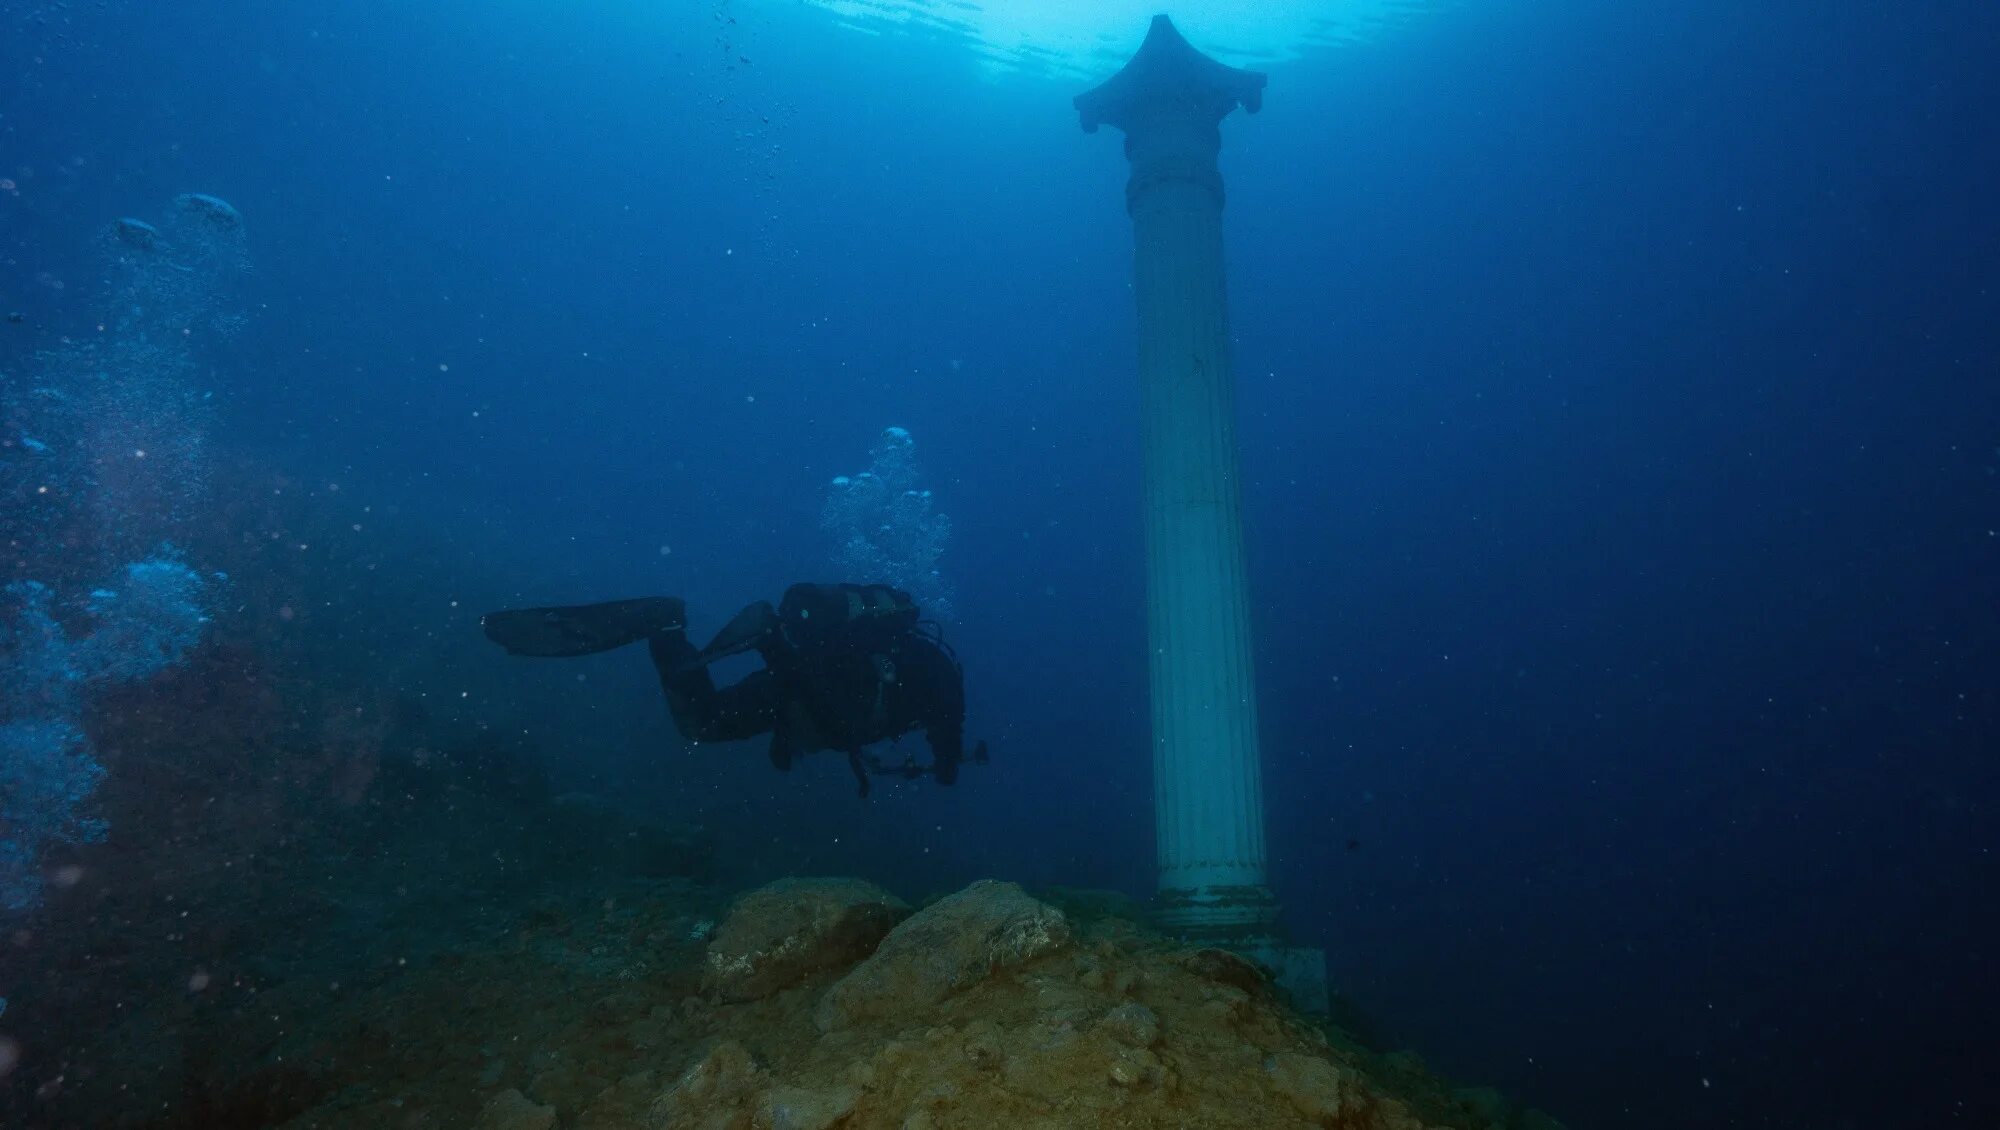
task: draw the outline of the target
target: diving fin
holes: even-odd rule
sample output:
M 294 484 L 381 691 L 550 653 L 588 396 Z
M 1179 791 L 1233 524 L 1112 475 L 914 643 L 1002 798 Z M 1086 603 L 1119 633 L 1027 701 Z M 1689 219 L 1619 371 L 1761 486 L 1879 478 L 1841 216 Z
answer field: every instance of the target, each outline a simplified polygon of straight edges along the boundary
M 573 657 L 606 651 L 685 627 L 684 602 L 678 597 L 650 597 L 582 605 L 496 611 L 482 617 L 481 623 L 487 637 L 512 654 L 535 657 Z
M 767 601 L 757 601 L 743 609 L 724 626 L 710 643 L 697 654 L 694 662 L 704 665 L 760 647 L 769 640 L 779 623 L 776 612 Z

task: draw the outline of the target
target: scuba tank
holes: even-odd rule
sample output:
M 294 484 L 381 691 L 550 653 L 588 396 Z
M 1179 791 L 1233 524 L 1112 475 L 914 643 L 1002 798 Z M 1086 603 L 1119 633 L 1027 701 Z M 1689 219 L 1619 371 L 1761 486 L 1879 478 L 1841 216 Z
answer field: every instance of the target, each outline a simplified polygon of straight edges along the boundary
M 787 641 L 804 653 L 822 653 L 834 650 L 868 652 L 887 647 L 916 628 L 921 610 L 907 592 L 885 584 L 826 584 L 798 583 L 785 590 L 778 609 L 779 626 Z

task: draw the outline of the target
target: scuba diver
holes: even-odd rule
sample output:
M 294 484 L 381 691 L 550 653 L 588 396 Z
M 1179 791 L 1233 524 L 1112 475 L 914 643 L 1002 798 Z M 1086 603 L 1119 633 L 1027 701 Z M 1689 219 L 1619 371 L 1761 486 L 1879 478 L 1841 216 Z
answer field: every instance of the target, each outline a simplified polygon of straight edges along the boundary
M 486 635 L 513 655 L 569 658 L 646 641 L 676 727 L 690 742 L 732 741 L 770 733 L 769 756 L 775 768 L 789 770 L 798 756 L 824 748 L 844 752 L 865 798 L 871 773 L 912 779 L 930 774 L 943 786 L 955 783 L 963 759 L 964 673 L 934 624 L 921 621 L 918 607 L 906 592 L 884 585 L 799 583 L 786 590 L 777 608 L 758 600 L 738 613 L 705 648 L 697 650 L 686 637 L 684 601 L 666 596 L 580 605 L 489 612 L 481 622 Z M 910 757 L 892 766 L 866 753 L 864 746 L 898 737 L 923 728 L 933 756 L 928 766 Z M 719 659 L 755 650 L 764 667 L 718 690 L 708 668 Z M 971 751 L 974 762 L 987 761 L 983 740 Z

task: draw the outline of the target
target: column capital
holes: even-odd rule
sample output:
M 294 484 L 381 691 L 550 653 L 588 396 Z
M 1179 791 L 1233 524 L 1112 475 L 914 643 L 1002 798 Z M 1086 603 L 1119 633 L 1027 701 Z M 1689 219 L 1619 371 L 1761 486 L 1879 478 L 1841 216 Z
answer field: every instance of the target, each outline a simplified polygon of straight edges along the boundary
M 1094 133 L 1104 123 L 1131 134 L 1134 128 L 1155 121 L 1195 121 L 1213 126 L 1240 105 L 1249 113 L 1258 112 L 1267 78 L 1263 73 L 1230 67 L 1198 51 L 1178 32 L 1167 15 L 1156 15 L 1140 48 L 1122 69 L 1099 86 L 1073 98 L 1084 132 Z

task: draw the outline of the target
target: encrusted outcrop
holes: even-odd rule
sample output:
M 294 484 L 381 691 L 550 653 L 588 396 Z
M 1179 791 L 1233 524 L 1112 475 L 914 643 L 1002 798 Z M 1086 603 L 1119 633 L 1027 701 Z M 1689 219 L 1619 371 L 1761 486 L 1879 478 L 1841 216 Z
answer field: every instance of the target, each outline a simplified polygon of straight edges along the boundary
M 830 988 L 816 1010 L 815 1020 L 823 1032 L 873 1017 L 921 1015 L 927 1007 L 1006 968 L 1018 966 L 1070 942 L 1069 922 L 1061 912 L 1028 896 L 1015 883 L 980 881 L 923 909 L 890 932 L 873 954 Z
M 747 1001 L 763 998 L 821 972 L 845 969 L 866 958 L 895 924 L 909 914 L 909 905 L 881 888 L 858 879 L 828 878 L 785 878 L 740 897 L 708 943 L 704 987 L 726 1001 Z
M 517 1089 L 509 1088 L 494 1095 L 482 1108 L 474 1130 L 549 1130 L 555 1123 L 556 1112 L 553 1106 L 536 1104 Z
M 712 1047 L 675 1079 L 648 1108 L 639 1123 L 648 1130 L 743 1130 L 749 1126 L 748 1105 L 753 1096 L 769 1079 L 745 1048 L 734 1040 L 723 1040 Z
M 981 882 L 929 904 L 893 928 L 856 922 L 905 909 L 882 890 L 850 880 L 790 880 L 750 892 L 723 913 L 690 888 L 633 884 L 540 903 L 491 945 L 387 972 L 378 982 L 328 995 L 324 980 L 265 987 L 244 1022 L 277 1017 L 288 1033 L 229 1093 L 278 1097 L 285 1086 L 310 1086 L 318 1097 L 267 1123 L 293 1130 L 393 1127 L 422 1130 L 926 1130 L 1103 1126 L 1252 1130 L 1317 1127 L 1339 1130 L 1560 1130 L 1553 1121 L 1484 1090 L 1451 1088 L 1410 1054 L 1381 1055 L 1290 1011 L 1253 965 L 1222 951 L 1192 950 L 1133 922 L 1081 909 L 1068 916 L 1009 883 Z M 744 959 L 744 968 L 718 973 L 714 954 Z M 710 918 L 723 921 L 706 948 Z

